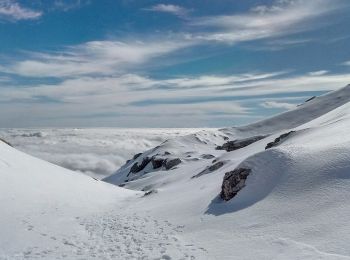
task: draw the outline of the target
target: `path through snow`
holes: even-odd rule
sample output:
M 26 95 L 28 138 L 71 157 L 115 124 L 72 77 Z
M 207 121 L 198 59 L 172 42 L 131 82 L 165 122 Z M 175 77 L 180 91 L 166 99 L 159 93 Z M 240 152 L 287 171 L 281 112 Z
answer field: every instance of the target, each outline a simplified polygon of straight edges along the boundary
M 28 232 L 35 232 L 40 236 L 53 242 L 46 248 L 33 246 L 27 248 L 22 252 L 18 252 L 6 257 L 0 259 L 104 259 L 206 259 L 206 253 L 205 249 L 196 247 L 193 243 L 190 243 L 183 240 L 181 234 L 183 230 L 184 226 L 176 226 L 167 221 L 158 220 L 148 215 L 141 216 L 136 214 L 129 214 L 121 212 L 112 211 L 100 215 L 96 214 L 83 219 L 76 217 L 77 224 L 81 226 L 81 230 L 82 234 L 77 234 L 69 236 L 52 236 L 42 231 L 40 227 L 35 226 L 28 221 L 23 221 L 24 226 Z

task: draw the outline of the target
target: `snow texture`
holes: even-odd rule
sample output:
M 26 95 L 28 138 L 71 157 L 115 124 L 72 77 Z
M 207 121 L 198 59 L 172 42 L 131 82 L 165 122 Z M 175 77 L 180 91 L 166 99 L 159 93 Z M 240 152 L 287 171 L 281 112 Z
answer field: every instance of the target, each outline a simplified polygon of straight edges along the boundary
M 350 224 L 347 218 L 350 213 L 350 137 L 350 85 L 342 89 L 316 98 L 286 113 L 243 127 L 234 127 L 218 130 L 206 130 L 169 140 L 131 160 L 105 180 L 114 186 L 62 168 L 26 155 L 0 142 L 0 205 L 3 211 L 0 217 L 0 259 L 191 259 L 350 259 Z M 224 174 L 239 168 L 251 169 L 244 184 L 233 199 L 226 202 L 219 198 Z M 141 171 L 128 175 L 133 164 L 151 156 L 181 159 L 181 163 L 172 169 L 154 168 L 151 162 Z M 267 136 L 242 148 L 230 152 L 215 149 L 228 141 L 241 140 L 260 135 Z M 294 132 L 277 145 L 265 150 L 266 145 L 290 130 Z M 207 169 L 218 162 L 224 162 L 223 166 Z

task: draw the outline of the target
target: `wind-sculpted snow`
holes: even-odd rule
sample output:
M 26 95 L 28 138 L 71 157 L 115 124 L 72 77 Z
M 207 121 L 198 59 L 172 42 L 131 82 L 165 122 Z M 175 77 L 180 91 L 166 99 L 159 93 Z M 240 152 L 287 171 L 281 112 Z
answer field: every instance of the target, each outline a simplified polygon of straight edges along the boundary
M 125 161 L 135 154 L 149 149 L 159 144 L 167 139 L 188 134 L 199 130 L 197 129 L 142 129 L 102 128 L 100 129 L 0 129 L 0 137 L 2 137 L 18 149 L 35 156 L 58 165 L 72 170 L 81 172 L 93 177 L 100 179 L 111 174 L 118 168 L 125 163 Z

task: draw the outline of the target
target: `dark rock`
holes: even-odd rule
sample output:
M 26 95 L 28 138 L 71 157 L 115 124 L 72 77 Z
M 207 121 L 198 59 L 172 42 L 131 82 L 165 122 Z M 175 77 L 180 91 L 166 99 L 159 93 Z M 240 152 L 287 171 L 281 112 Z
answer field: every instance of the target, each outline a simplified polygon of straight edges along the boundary
M 146 197 L 144 196 L 148 196 L 152 194 L 158 193 L 158 191 L 156 190 L 150 190 L 146 192 L 145 192 L 143 196 Z
M 317 97 L 315 96 L 314 96 L 310 98 L 305 101 L 305 103 L 311 101 Z
M 167 171 L 168 170 L 169 170 L 176 166 L 182 162 L 181 159 L 177 158 L 173 159 L 168 159 L 165 161 L 165 165 L 164 165 Z
M 142 160 L 142 161 L 140 165 L 136 162 L 132 167 L 131 166 L 130 173 L 136 173 L 142 171 L 148 164 L 151 160 L 150 158 L 146 157 Z
M 200 156 L 204 159 L 211 159 L 215 158 L 215 156 L 210 154 L 203 154 Z
M 217 170 L 223 166 L 224 166 L 224 162 L 220 161 L 216 163 L 215 164 L 210 166 L 208 169 L 210 172 L 216 171 Z
M 212 172 L 217 170 L 223 166 L 224 166 L 225 163 L 222 161 L 220 161 L 208 167 L 199 173 L 191 177 L 192 178 L 197 178 L 201 176 Z
M 237 195 L 237 194 L 245 185 L 246 180 L 248 176 L 251 172 L 251 169 L 243 168 L 238 168 L 233 171 L 232 171 L 225 173 L 225 174 L 221 188 L 221 191 L 220 196 L 223 200 L 228 201 Z
M 0 141 L 1 141 L 6 144 L 12 147 L 13 147 L 10 143 L 1 138 L 0 137 Z
M 135 160 L 143 154 L 141 153 L 137 153 L 139 154 L 135 154 L 133 158 L 133 160 Z
M 225 136 L 223 136 L 223 138 L 225 141 L 229 140 L 229 137 Z
M 312 97 L 304 101 L 304 103 L 297 105 L 299 107 L 305 104 L 306 103 L 311 101 L 315 99 L 317 97 L 315 96 Z
M 292 134 L 296 132 L 294 131 L 290 131 L 290 132 L 283 134 L 277 138 L 272 142 L 268 143 L 265 148 L 265 150 L 269 149 L 273 147 L 277 146 L 288 137 Z
M 152 157 L 151 161 L 152 163 L 153 169 L 157 169 L 161 168 L 164 164 L 165 163 L 165 159 L 161 158 Z
M 216 149 L 217 150 L 225 150 L 228 152 L 229 152 L 243 148 L 266 137 L 267 136 L 256 136 L 248 138 L 239 140 L 229 141 L 225 143 L 221 146 L 217 146 Z
M 164 155 L 170 155 L 171 153 L 167 151 L 166 152 L 165 150 Z

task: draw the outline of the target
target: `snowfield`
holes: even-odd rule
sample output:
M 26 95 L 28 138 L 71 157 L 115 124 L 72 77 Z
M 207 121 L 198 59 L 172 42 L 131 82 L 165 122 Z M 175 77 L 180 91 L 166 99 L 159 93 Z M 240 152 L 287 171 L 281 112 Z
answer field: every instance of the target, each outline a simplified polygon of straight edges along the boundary
M 0 259 L 211 259 L 350 259 L 350 223 L 348 219 L 350 212 L 350 137 L 350 85 L 344 88 L 316 98 L 290 111 L 248 126 L 227 128 L 219 130 L 204 130 L 197 133 L 171 139 L 132 158 L 104 182 L 59 167 L 24 154 L 4 144 L 0 143 L 0 205 L 3 211 L 0 217 Z M 236 169 L 249 169 L 249 176 L 228 184 L 235 192 L 228 201 L 221 200 L 222 185 L 225 174 Z

